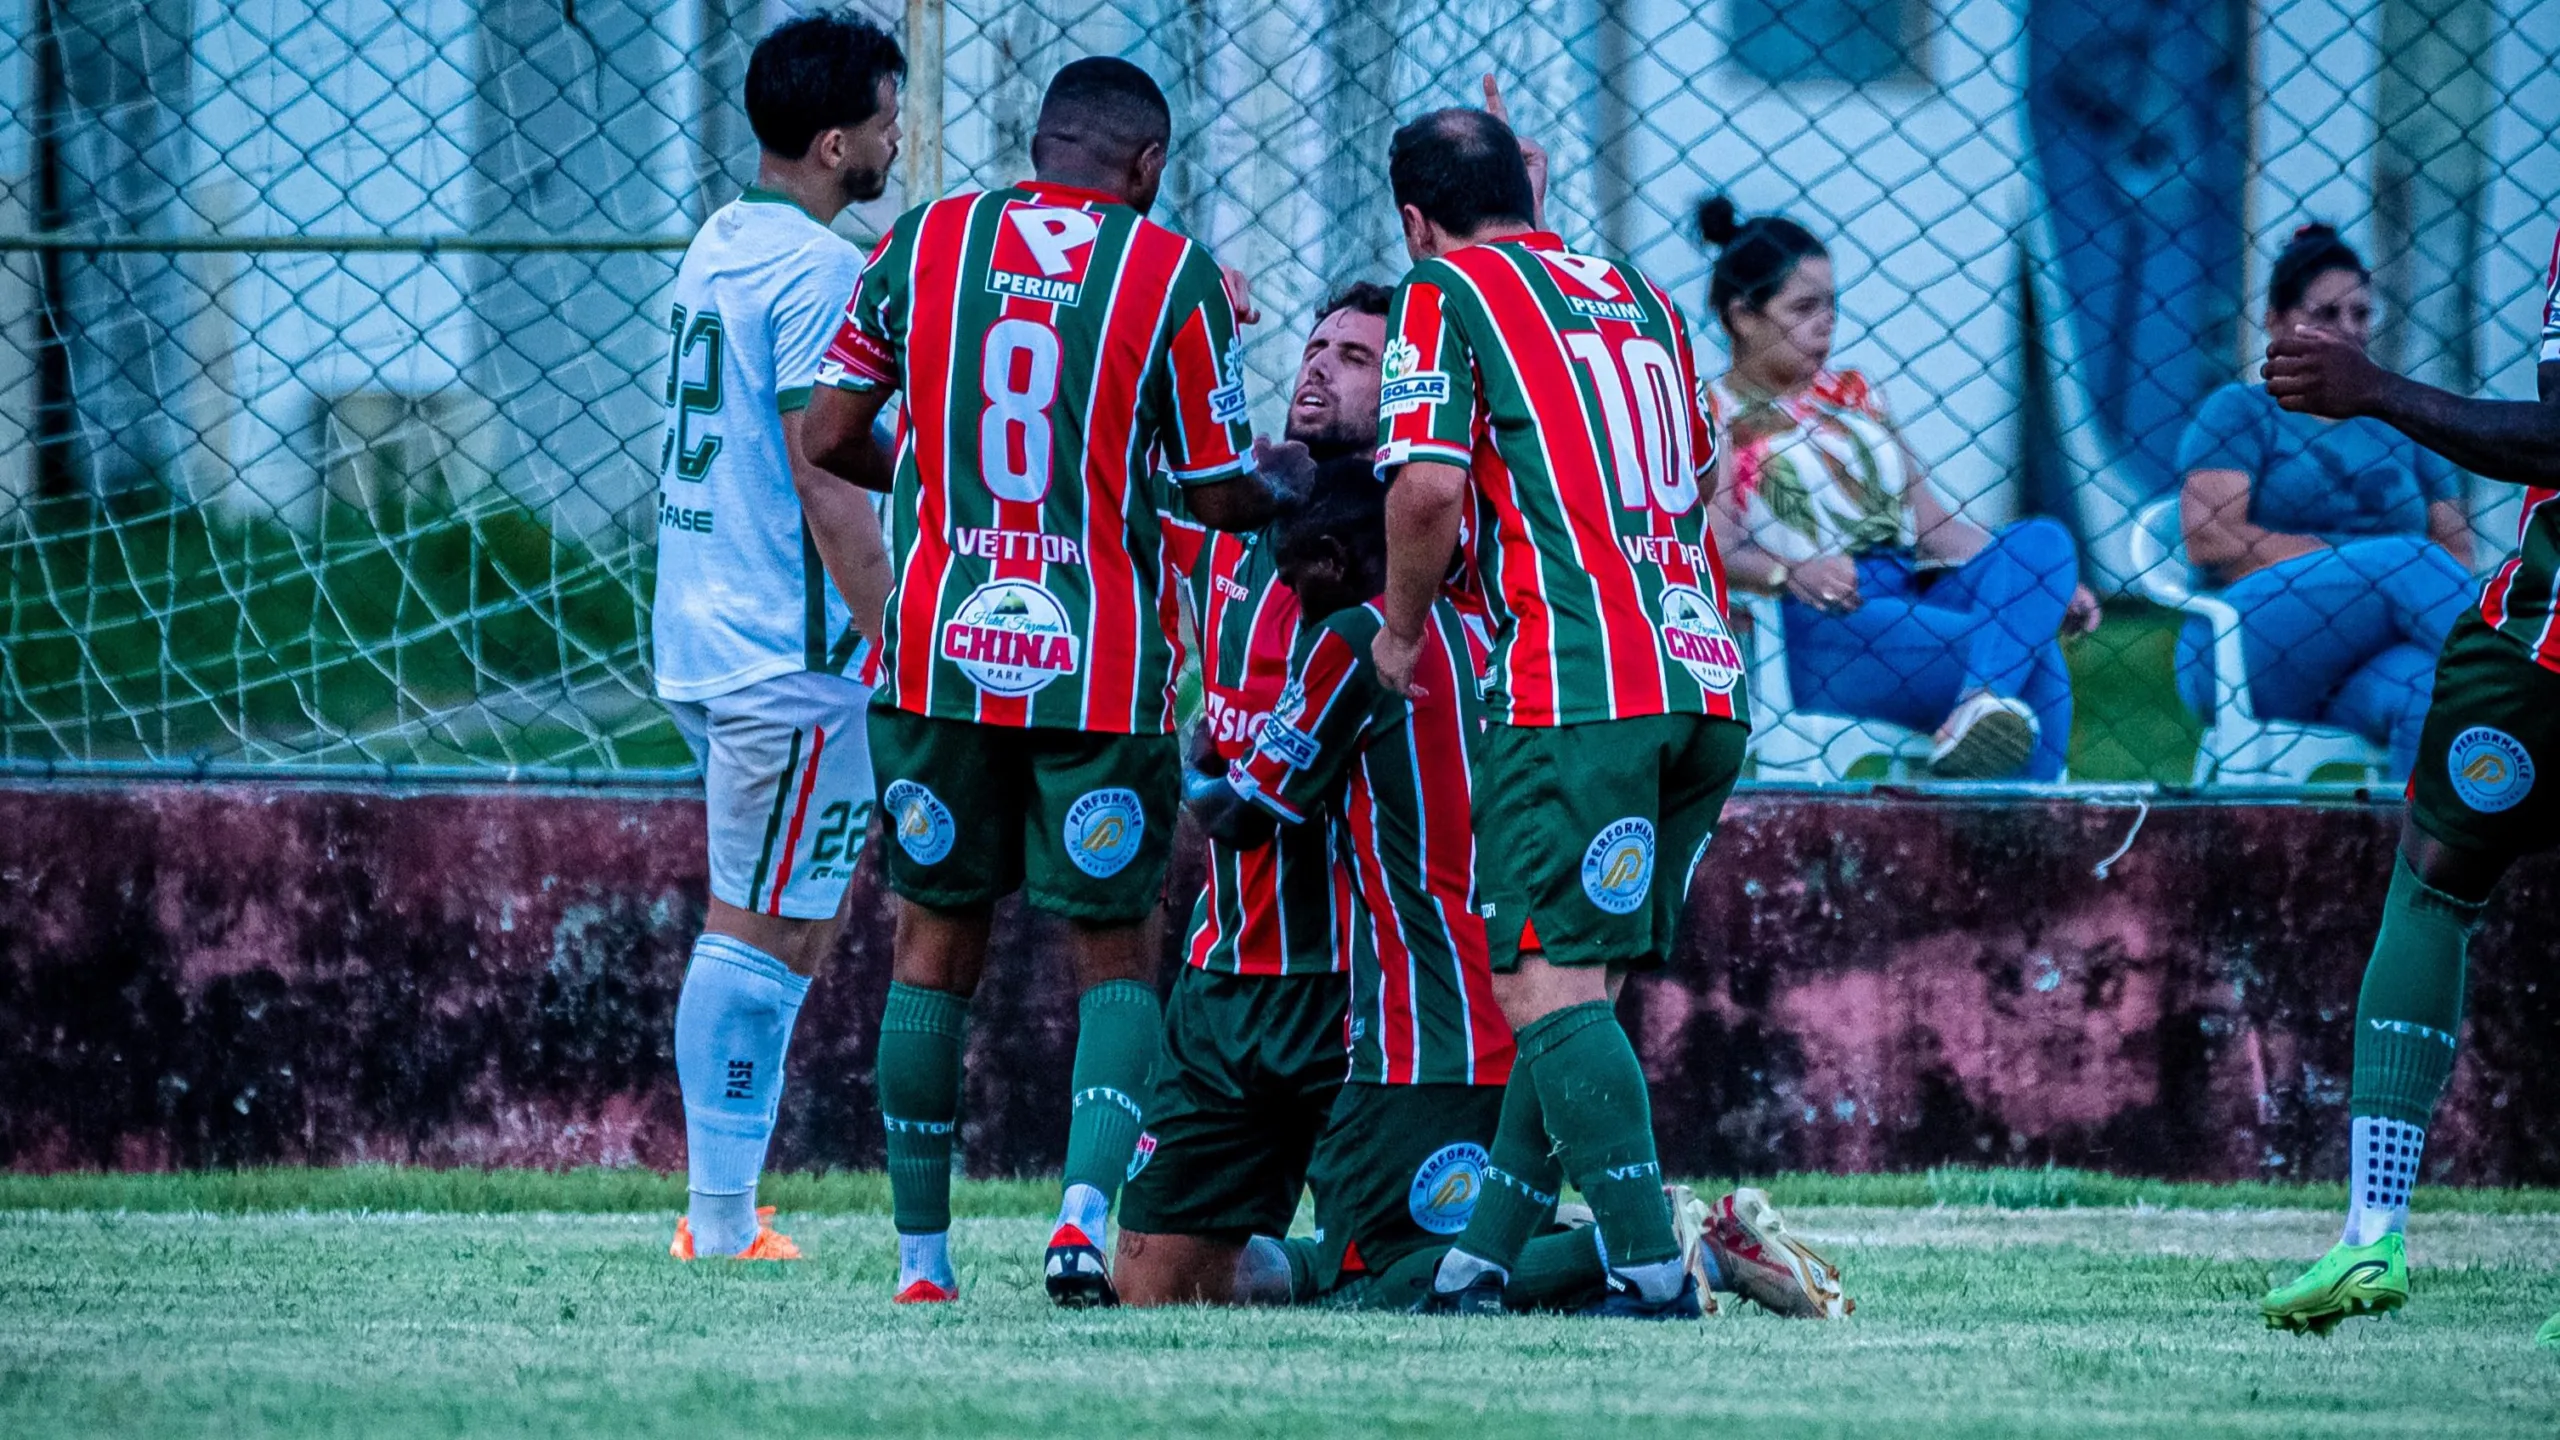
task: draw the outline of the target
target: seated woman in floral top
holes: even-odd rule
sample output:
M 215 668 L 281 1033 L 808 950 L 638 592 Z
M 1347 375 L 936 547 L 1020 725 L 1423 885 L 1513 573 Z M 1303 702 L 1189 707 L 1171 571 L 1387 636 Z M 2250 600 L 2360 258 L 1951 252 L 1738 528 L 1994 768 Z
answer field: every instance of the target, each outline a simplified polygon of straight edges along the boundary
M 2064 772 L 2073 716 L 2070 682 L 2058 638 L 2067 629 L 2095 629 L 2097 601 L 2078 581 L 2078 557 L 2070 534 L 2052 520 L 2024 520 L 1992 534 L 1941 503 L 1866 380 L 1856 372 L 1827 370 L 1837 319 L 1833 265 L 1821 243 L 1794 221 L 1773 214 L 1742 221 L 1730 201 L 1718 196 L 1699 208 L 1700 234 L 1718 253 L 1708 299 L 1731 342 L 1732 368 L 1714 387 L 1730 448 L 1729 482 L 1717 498 L 1717 533 L 1733 583 L 1782 594 L 1790 682 L 1800 709 L 1888 721 L 1935 734 L 1931 769 L 1945 778 L 2059 780 Z

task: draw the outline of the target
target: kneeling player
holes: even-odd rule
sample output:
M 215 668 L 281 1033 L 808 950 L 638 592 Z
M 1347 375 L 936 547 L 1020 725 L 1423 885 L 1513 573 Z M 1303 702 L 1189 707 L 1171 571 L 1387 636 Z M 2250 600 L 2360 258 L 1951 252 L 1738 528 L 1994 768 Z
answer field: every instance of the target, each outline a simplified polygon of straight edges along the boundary
M 2379 370 L 2357 345 L 2319 331 L 2289 337 L 2270 347 L 2268 389 L 2287 408 L 2340 419 L 2366 414 L 2383 420 L 2476 474 L 2528 487 L 2516 550 L 2491 575 L 2478 608 L 2457 622 L 2441 654 L 2381 928 L 2359 994 L 2352 1068 L 2349 1213 L 2341 1240 L 2302 1277 L 2265 1295 L 2261 1310 L 2269 1327 L 2325 1334 L 2348 1317 L 2397 1310 L 2409 1297 L 2403 1229 L 2428 1125 L 2453 1069 L 2463 1007 L 2468 937 L 2513 861 L 2560 841 L 2560 790 L 2547 773 L 2560 763 L 2560 244 L 2555 243 L 2538 376 L 2539 403 L 2470 400 Z M 2536 1335 L 2537 1344 L 2560 1348 L 2560 1315 Z
M 1464 1229 L 1481 1186 L 1512 1063 L 1511 1031 L 1494 1000 L 1484 926 L 1474 909 L 1468 751 L 1483 722 L 1477 694 L 1487 647 L 1483 633 L 1444 598 L 1432 608 L 1411 703 L 1380 685 L 1370 658 L 1385 575 L 1384 492 L 1361 461 L 1326 466 L 1309 498 L 1273 528 L 1280 578 L 1298 596 L 1308 621 L 1281 704 L 1224 786 L 1194 797 L 1214 833 L 1241 847 L 1326 825 L 1350 882 L 1343 941 L 1351 957 L 1350 1071 L 1312 1163 L 1318 1238 L 1285 1242 L 1258 1236 L 1240 1270 L 1239 1299 L 1406 1309 L 1422 1299 L 1449 1239 Z M 1763 1197 L 1746 1190 L 1711 1209 L 1674 1186 L 1683 1260 L 1704 1285 L 1735 1288 L 1787 1314 L 1844 1314 L 1835 1271 L 1788 1236 Z M 1584 1225 L 1534 1239 L 1524 1249 L 1505 1298 L 1515 1307 L 1572 1310 L 1605 1306 L 1609 1272 L 1596 1227 Z

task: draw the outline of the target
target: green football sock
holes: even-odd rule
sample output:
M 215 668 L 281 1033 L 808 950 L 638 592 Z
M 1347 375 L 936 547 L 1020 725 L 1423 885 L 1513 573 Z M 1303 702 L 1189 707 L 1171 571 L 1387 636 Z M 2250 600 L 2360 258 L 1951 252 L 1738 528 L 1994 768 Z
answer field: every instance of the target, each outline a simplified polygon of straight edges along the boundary
M 1506 1301 L 1512 1308 L 1567 1311 L 1577 1309 L 1600 1297 L 1607 1288 L 1608 1268 L 1601 1255 L 1597 1227 L 1585 1226 L 1557 1233 L 1537 1236 L 1523 1247 L 1505 1290 Z
M 1679 1255 L 1655 1149 L 1646 1083 L 1635 1051 L 1607 1001 L 1592 1001 L 1552 1013 L 1530 1028 L 1554 1024 L 1569 1028 L 1544 1046 L 1532 1066 L 1549 1133 L 1553 1136 L 1569 1177 L 1592 1209 L 1613 1269 L 1651 1275 Z
M 904 1235 L 948 1231 L 951 1159 L 968 1019 L 968 1000 L 957 995 L 892 982 L 883 1016 L 877 1058 L 877 1089 L 885 1127 L 895 1229 Z
M 2357 1008 L 2350 1110 L 2354 1116 L 2382 1118 L 2422 1127 L 2428 1125 L 2454 1066 L 2463 1008 L 2468 937 L 2485 907 L 2438 892 L 2417 877 L 2404 858 L 2396 860 L 2382 924 L 2363 980 Z
M 1083 995 L 1079 1008 L 1079 1029 L 1071 1077 L 1072 1095 L 1069 1137 L 1062 1178 L 1068 1189 L 1084 1184 L 1100 1194 L 1105 1211 L 1125 1179 L 1142 1125 L 1142 1094 L 1161 1038 L 1162 1008 L 1153 988 L 1137 981 L 1114 980 L 1096 986 Z
M 1563 1175 L 1539 1097 L 1533 1066 L 1555 1041 L 1589 1020 L 1557 1022 L 1559 1016 L 1551 1015 L 1533 1023 L 1515 1036 L 1515 1054 L 1481 1191 L 1466 1226 L 1452 1249 L 1492 1267 L 1507 1271 L 1516 1263 L 1529 1239 L 1553 1214 Z M 1446 1288 L 1459 1288 L 1482 1270 L 1464 1264 L 1450 1269 Z

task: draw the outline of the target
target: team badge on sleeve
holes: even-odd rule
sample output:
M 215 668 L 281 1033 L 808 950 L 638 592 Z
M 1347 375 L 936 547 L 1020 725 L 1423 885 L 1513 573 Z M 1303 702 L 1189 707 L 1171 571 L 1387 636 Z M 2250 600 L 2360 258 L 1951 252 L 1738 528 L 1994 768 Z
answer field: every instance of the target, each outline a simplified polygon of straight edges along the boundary
M 936 865 L 949 854 L 956 840 L 956 826 L 949 808 L 924 785 L 903 778 L 888 786 L 884 799 L 898 843 L 915 864 Z
M 2492 727 L 2476 726 L 2457 734 L 2449 748 L 2447 762 L 2450 782 L 2458 797 L 2471 809 L 2486 814 L 2502 813 L 2523 801 L 2535 782 L 2535 768 L 2531 755 L 2515 737 Z
M 1582 861 L 1582 882 L 1588 898 L 1600 909 L 1615 916 L 1631 913 L 1646 902 L 1654 867 L 1656 844 L 1654 826 L 1643 817 L 1630 816 L 1609 824 L 1590 842 Z
M 1440 1148 L 1425 1159 L 1415 1173 L 1408 1192 L 1408 1212 L 1419 1227 L 1434 1235 L 1454 1235 L 1464 1231 L 1481 1190 L 1484 1172 L 1489 1162 L 1488 1151 L 1473 1142 L 1458 1142 Z
M 1402 415 L 1426 406 L 1446 403 L 1449 397 L 1449 378 L 1443 371 L 1421 369 L 1420 350 L 1412 341 L 1400 338 L 1390 342 L 1382 356 L 1380 404 L 1381 412 L 1387 415 Z
M 1088 791 L 1070 807 L 1063 828 L 1063 839 L 1071 861 L 1083 872 L 1100 880 L 1119 873 L 1136 855 L 1145 829 L 1145 814 L 1135 791 L 1117 787 Z

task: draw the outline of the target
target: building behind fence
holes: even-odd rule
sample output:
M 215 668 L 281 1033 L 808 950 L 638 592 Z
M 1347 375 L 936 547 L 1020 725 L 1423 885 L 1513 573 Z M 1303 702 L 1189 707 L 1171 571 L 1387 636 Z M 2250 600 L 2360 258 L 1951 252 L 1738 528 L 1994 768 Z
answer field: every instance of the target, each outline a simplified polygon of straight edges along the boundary
M 639 773 L 685 764 L 649 693 L 645 645 L 667 292 L 684 240 L 753 174 L 754 148 L 738 100 L 747 49 L 784 9 L 723 0 L 660 7 L 623 0 L 0 0 L 0 640 L 0 761 L 15 767 L 231 763 Z M 1944 497 L 1984 525 L 2050 514 L 2076 533 L 2091 584 L 2115 599 L 2110 626 L 2074 647 L 2073 779 L 2190 781 L 2203 725 L 2168 684 L 2179 624 L 2151 573 L 2177 560 L 2144 534 L 2200 397 L 2255 369 L 2268 257 L 2298 224 L 2329 220 L 2376 261 L 2379 359 L 2451 388 L 2526 397 L 2560 184 L 2560 0 L 1547 0 L 1270 6 L 1194 0 L 915 1 L 900 16 L 914 57 L 904 174 L 839 228 L 874 235 L 912 197 L 1017 179 L 1046 76 L 1079 53 L 1125 54 L 1167 83 L 1178 135 L 1160 215 L 1252 274 L 1266 316 L 1247 354 L 1258 420 L 1274 431 L 1308 317 L 1330 288 L 1403 269 L 1383 157 L 1396 118 L 1471 98 L 1489 69 L 1556 160 L 1551 220 L 1573 243 L 1635 258 L 1714 336 L 1692 211 L 1711 192 L 1801 219 L 1831 246 L 1841 278 L 1840 363 L 1875 383 Z M 2474 483 L 2467 499 L 2486 565 L 2513 532 L 2513 497 Z M 1852 745 L 1783 772 L 1814 780 L 1889 773 L 1895 761 Z

